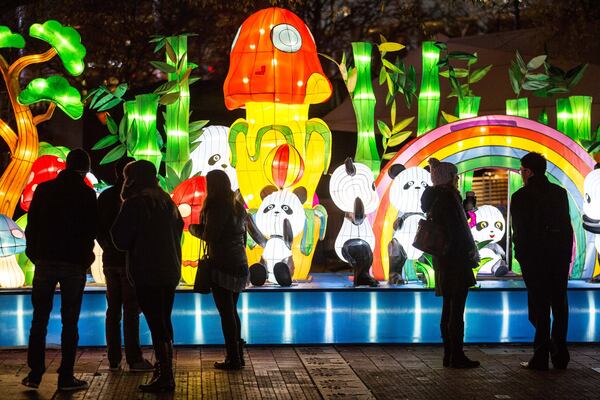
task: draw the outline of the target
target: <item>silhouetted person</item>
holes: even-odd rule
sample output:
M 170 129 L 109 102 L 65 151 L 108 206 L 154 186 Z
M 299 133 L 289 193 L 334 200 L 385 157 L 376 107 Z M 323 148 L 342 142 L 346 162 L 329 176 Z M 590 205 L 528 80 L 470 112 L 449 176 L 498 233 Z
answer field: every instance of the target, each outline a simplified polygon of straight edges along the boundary
M 116 181 L 115 185 L 103 191 L 98 198 L 99 228 L 98 235 L 98 241 L 103 250 L 102 258 L 104 275 L 106 280 L 106 290 L 107 306 L 105 326 L 108 358 L 110 370 L 119 370 L 122 356 L 121 347 L 121 316 L 123 316 L 123 331 L 125 351 L 125 358 L 130 371 L 148 371 L 154 368 L 143 356 L 140 346 L 139 333 L 139 307 L 134 288 L 127 276 L 126 269 L 126 252 L 121 251 L 116 248 L 110 236 L 110 230 L 119 212 L 122 203 L 121 196 L 124 181 L 123 170 L 127 164 L 135 160 L 130 157 L 123 157 L 115 163 Z
M 28 355 L 28 365 L 31 370 L 22 382 L 26 386 L 37 388 L 45 371 L 45 349 L 48 320 L 53 306 L 53 299 L 57 284 L 60 284 L 62 333 L 61 334 L 61 348 L 62 358 L 58 373 L 58 390 L 76 390 L 88 388 L 88 382 L 76 379 L 73 375 L 78 339 L 78 322 L 86 278 L 86 271 L 91 265 L 95 258 L 93 253 L 94 241 L 97 231 L 97 212 L 96 193 L 83 181 L 90 168 L 90 158 L 84 150 L 76 149 L 70 152 L 66 159 L 66 169 L 60 172 L 56 179 L 42 183 L 36 189 L 29 209 L 26 236 L 27 243 L 26 254 L 36 266 L 32 294 L 33 316 L 29 338 Z
M 433 256 L 433 264 L 435 275 L 435 294 L 443 297 L 443 305 L 440 326 L 441 334 L 444 345 L 444 354 L 443 363 L 444 367 L 461 368 L 471 368 L 478 367 L 481 363 L 469 359 L 464 353 L 463 349 L 464 331 L 464 311 L 469 288 L 476 283 L 472 269 L 477 266 L 479 258 L 477 249 L 468 225 L 460 194 L 456 188 L 458 180 L 456 166 L 450 163 L 444 162 L 431 158 L 429 162 L 433 186 L 427 188 L 422 196 L 421 201 L 422 210 L 436 223 L 445 228 L 446 236 L 449 240 L 447 253 L 442 256 Z
M 160 392 L 173 391 L 175 387 L 172 365 L 173 349 L 173 332 L 171 317 L 176 287 L 181 278 L 181 239 L 183 228 L 183 221 L 176 206 L 169 195 L 161 189 L 156 176 L 157 172 L 153 164 L 145 160 L 138 160 L 126 166 L 124 172 L 125 180 L 121 195 L 123 202 L 121 209 L 111 230 L 113 241 L 116 247 L 128 253 L 127 272 L 134 284 L 138 301 L 150 329 L 157 363 L 155 373 L 148 384 L 139 386 L 140 390 L 147 392 Z
M 567 287 L 570 263 L 572 258 L 573 233 L 570 221 L 567 192 L 560 186 L 550 183 L 545 174 L 547 160 L 539 153 L 529 153 L 521 159 L 521 174 L 524 186 L 512 195 L 510 211 L 512 218 L 512 225 L 515 256 L 521 265 L 523 278 L 528 291 L 529 319 L 535 329 L 534 354 L 530 361 L 520 364 L 525 368 L 541 370 L 548 369 L 550 353 L 555 368 L 565 369 L 570 359 L 566 343 L 568 323 Z M 550 329 L 550 311 L 553 315 L 552 329 Z
M 237 309 L 237 304 L 240 293 L 246 286 L 248 278 L 248 264 L 245 250 L 246 238 L 246 212 L 242 203 L 236 200 L 234 193 L 230 190 L 230 182 L 226 173 L 221 170 L 212 170 L 207 175 L 207 194 L 200 217 L 200 223 L 191 225 L 190 232 L 194 235 L 206 241 L 208 246 L 208 252 L 212 265 L 212 292 L 214 300 L 220 315 L 226 350 L 226 358 L 224 362 L 216 362 L 214 366 L 218 369 L 231 370 L 240 370 L 244 364 L 243 355 L 243 341 L 241 337 L 241 324 Z

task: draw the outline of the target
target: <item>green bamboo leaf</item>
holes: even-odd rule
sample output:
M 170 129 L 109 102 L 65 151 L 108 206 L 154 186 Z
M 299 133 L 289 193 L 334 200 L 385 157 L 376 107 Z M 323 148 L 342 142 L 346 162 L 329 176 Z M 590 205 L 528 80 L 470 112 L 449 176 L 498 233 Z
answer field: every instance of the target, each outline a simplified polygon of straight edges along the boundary
M 470 84 L 475 83 L 479 81 L 491 70 L 492 66 L 493 65 L 489 65 L 487 66 L 476 70 L 471 74 L 469 78 L 469 82 Z
M 121 119 L 120 123 L 119 121 L 118 131 L 118 135 L 121 141 L 124 141 L 126 136 L 127 124 L 127 116 L 123 116 Z
M 570 70 L 566 73 L 565 78 L 568 82 L 567 84 L 569 89 L 573 88 L 573 87 L 578 84 L 583 77 L 586 70 L 587 70 L 588 64 L 582 64 Z
M 156 42 L 156 45 L 154 49 L 153 50 L 154 53 L 157 53 L 165 46 L 166 40 L 165 38 L 162 38 Z
M 528 72 L 527 67 L 523 59 L 518 51 L 516 51 L 516 56 L 517 64 L 522 74 L 524 75 Z
M 546 60 L 547 59 L 547 55 L 541 55 L 533 58 L 532 58 L 526 66 L 528 71 L 532 71 L 542 66 Z
M 196 141 L 198 142 L 192 142 L 190 145 L 190 153 L 192 153 L 198 148 L 201 143 L 201 141 Z
M 165 46 L 165 50 L 168 58 L 173 64 L 177 64 L 177 57 L 173 48 L 169 40 L 166 40 Z
M 412 131 L 403 131 L 391 136 L 387 144 L 389 148 L 390 147 L 394 147 L 397 146 L 401 144 L 412 135 Z
M 451 114 L 441 111 L 441 113 L 444 119 L 447 123 L 450 123 L 459 120 L 459 118 Z
M 189 128 L 188 128 L 190 133 L 194 132 L 199 131 L 206 125 L 209 123 L 209 120 L 200 120 L 189 123 Z
M 152 35 L 150 41 L 149 39 L 149 43 L 155 43 L 165 39 L 164 36 L 156 35 Z
M 182 85 L 189 79 L 189 78 L 192 71 L 192 68 L 188 68 L 184 73 L 179 81 L 181 86 Z
M 117 97 L 121 98 L 124 95 L 128 88 L 128 84 L 126 83 L 120 83 L 115 89 L 113 93 L 114 96 Z
M 447 44 L 444 42 L 435 42 L 434 44 L 438 49 L 443 50 L 441 51 L 447 50 Z
M 448 58 L 451 59 L 467 61 L 472 60 L 477 60 L 477 55 L 475 54 L 459 51 L 452 51 L 448 53 Z
M 377 120 L 377 124 L 380 132 L 384 137 L 389 138 L 391 135 L 391 131 L 390 129 L 385 122 L 381 120 Z
M 525 75 L 525 78 L 528 80 L 542 81 L 546 81 L 550 79 L 550 78 L 548 75 L 544 74 L 529 74 L 529 73 Z
M 378 80 L 380 85 L 382 85 L 386 80 L 387 71 L 385 67 L 383 65 L 380 70 L 379 76 L 379 80 Z
M 165 73 L 173 73 L 177 72 L 177 69 L 173 66 L 161 61 L 150 61 L 150 64 L 157 69 Z
M 450 82 L 452 88 L 456 93 L 458 97 L 462 99 L 463 95 L 463 90 L 462 92 L 461 86 L 456 78 L 457 77 L 452 76 L 452 74 L 451 72 L 450 79 L 449 78 Z
M 415 118 L 416 117 L 410 117 L 401 121 L 394 125 L 392 131 L 390 133 L 395 134 L 401 131 L 411 124 Z
M 385 59 L 382 59 L 381 61 L 385 67 L 394 72 L 399 74 L 403 73 L 396 65 Z
M 120 144 L 107 153 L 104 157 L 100 162 L 100 165 L 109 164 L 107 163 L 113 162 L 119 159 L 124 156 L 126 152 L 126 148 L 124 144 Z
M 182 169 L 181 177 L 182 181 L 190 178 L 193 166 L 192 160 L 190 158 L 184 165 L 184 166 Z
M 104 111 L 110 109 L 114 107 L 123 101 L 121 98 L 115 97 L 113 96 L 112 100 L 106 103 L 102 106 L 98 108 L 98 111 Z
M 118 129 L 117 125 L 115 121 L 110 115 L 111 114 L 106 114 L 106 119 L 107 127 L 111 135 L 115 135 L 118 133 Z
M 391 119 L 391 126 L 394 126 L 396 122 L 396 111 L 397 113 L 396 106 L 396 101 L 394 100 L 391 105 L 390 113 Z
M 390 152 L 385 154 L 384 154 L 382 158 L 384 160 L 390 160 L 396 156 L 397 152 Z
M 177 80 L 171 80 L 161 85 L 153 91 L 155 92 L 153 93 L 160 94 L 165 94 L 171 92 L 173 88 L 175 88 L 178 84 Z
M 389 74 L 386 75 L 386 80 L 388 89 L 388 93 L 393 97 L 394 92 L 395 94 L 394 86 L 393 82 Z
M 352 95 L 355 89 L 357 82 L 357 69 L 355 68 L 350 68 L 348 75 L 347 88 L 349 93 Z
M 114 135 L 111 134 L 104 137 L 99 140 L 92 148 L 92 150 L 98 150 L 103 149 L 112 145 L 118 142 L 118 136 Z
M 468 70 L 461 68 L 453 68 L 455 77 L 459 78 L 463 78 L 468 76 Z M 449 78 L 450 74 L 450 70 L 445 70 L 438 73 L 442 76 L 446 78 Z
M 549 84 L 549 83 L 544 81 L 528 80 L 527 82 L 526 80 L 522 86 L 523 90 L 528 90 L 532 91 L 546 88 Z
M 381 53 L 390 52 L 396 52 L 401 50 L 405 48 L 405 46 L 399 43 L 393 42 L 384 42 L 378 45 L 379 50 Z
M 339 69 L 339 63 L 332 57 L 323 53 L 319 53 L 317 54 L 336 64 L 338 67 Z
M 160 97 L 159 103 L 163 105 L 169 105 L 174 103 L 178 100 L 180 96 L 180 92 L 176 92 L 174 93 L 169 93 L 164 95 Z
M 517 65 L 513 62 L 512 62 L 510 67 L 508 71 L 509 74 L 509 78 L 513 92 L 518 96 L 519 96 L 521 88 L 520 86 L 520 82 L 521 78 L 519 77 L 520 71 Z
M 382 43 L 386 43 L 387 41 L 387 39 L 381 34 L 379 34 L 381 44 Z

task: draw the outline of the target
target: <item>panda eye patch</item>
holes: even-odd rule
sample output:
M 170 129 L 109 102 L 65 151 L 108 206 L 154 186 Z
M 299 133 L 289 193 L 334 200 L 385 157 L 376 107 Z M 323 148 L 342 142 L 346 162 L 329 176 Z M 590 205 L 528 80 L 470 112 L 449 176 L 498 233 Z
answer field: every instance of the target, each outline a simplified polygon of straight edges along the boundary
M 477 222 L 476 228 L 479 232 L 480 231 L 488 227 L 488 225 L 489 225 L 487 221 L 482 221 L 478 223 Z
M 216 154 L 209 158 L 208 164 L 211 166 L 215 164 L 220 160 L 221 156 L 218 154 Z
M 427 182 L 423 181 L 421 183 L 422 187 L 428 187 L 428 186 Z
M 274 204 L 271 204 L 265 208 L 263 212 L 263 213 L 267 213 L 272 210 L 275 206 Z
M 587 192 L 585 195 L 585 200 L 588 204 L 591 203 L 591 198 L 589 194 Z
M 503 222 L 499 221 L 497 221 L 494 225 L 498 230 L 502 230 L 503 228 Z
M 403 189 L 406 190 L 413 186 L 414 185 L 414 181 L 409 181 L 404 185 Z
M 284 212 L 289 215 L 290 215 L 294 212 L 293 211 L 288 205 L 284 205 L 281 207 Z

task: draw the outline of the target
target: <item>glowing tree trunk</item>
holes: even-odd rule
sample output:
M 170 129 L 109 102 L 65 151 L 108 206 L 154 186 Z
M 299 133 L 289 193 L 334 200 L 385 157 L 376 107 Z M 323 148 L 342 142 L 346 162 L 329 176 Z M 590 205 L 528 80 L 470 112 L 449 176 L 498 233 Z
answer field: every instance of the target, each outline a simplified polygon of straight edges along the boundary
M 166 106 L 166 134 L 167 138 L 166 145 L 166 165 L 180 176 L 184 166 L 190 157 L 189 144 L 189 115 L 190 95 L 188 81 L 182 78 L 188 69 L 187 54 L 187 36 L 175 36 L 166 38 L 175 53 L 177 60 L 181 60 L 179 63 L 179 72 L 168 74 L 168 81 L 180 79 L 178 100 L 173 103 Z M 177 63 L 167 56 L 167 64 L 177 67 Z M 169 168 L 166 173 L 169 174 Z
M 352 102 L 355 111 L 357 122 L 357 145 L 355 157 L 355 161 L 366 165 L 372 170 L 375 178 L 379 174 L 380 166 L 380 162 L 379 153 L 376 145 L 374 127 L 374 117 L 376 100 L 373 90 L 371 76 L 371 57 L 372 45 L 367 42 L 352 42 L 355 66 L 357 70 L 357 81 L 355 89 L 353 93 Z
M 417 135 L 419 136 L 433 129 L 437 126 L 437 121 L 440 102 L 440 93 L 439 70 L 438 64 L 440 53 L 440 49 L 436 47 L 434 42 L 423 42 L 422 47 L 422 75 L 421 86 L 418 98 L 418 122 Z
M 520 98 L 516 99 L 506 99 L 506 115 L 517 116 L 527 118 L 529 118 L 528 102 L 528 98 Z

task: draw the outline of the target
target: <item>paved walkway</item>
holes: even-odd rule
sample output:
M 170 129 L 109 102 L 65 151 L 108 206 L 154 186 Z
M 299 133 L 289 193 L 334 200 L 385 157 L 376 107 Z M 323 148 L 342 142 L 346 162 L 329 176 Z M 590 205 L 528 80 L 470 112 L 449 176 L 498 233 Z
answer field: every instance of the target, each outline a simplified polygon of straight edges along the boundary
M 474 370 L 456 370 L 441 368 L 441 348 L 437 346 L 372 346 L 282 347 L 250 347 L 247 352 L 248 366 L 242 371 L 229 373 L 212 369 L 213 362 L 223 358 L 223 348 L 176 348 L 176 372 L 177 390 L 174 396 L 143 395 L 137 391 L 137 386 L 146 380 L 148 374 L 109 371 L 105 351 L 97 348 L 86 348 L 81 351 L 76 365 L 76 374 L 91 383 L 89 390 L 70 394 L 55 393 L 59 352 L 55 349 L 47 351 L 48 371 L 38 391 L 23 388 L 19 383 L 26 372 L 26 352 L 22 350 L 0 350 L 0 399 L 153 399 L 157 398 L 194 399 L 323 399 L 339 398 L 362 399 L 475 399 L 479 400 L 490 399 L 600 399 L 600 346 L 580 345 L 572 347 L 572 360 L 568 370 L 541 372 L 521 370 L 517 364 L 528 359 L 529 346 L 468 346 L 468 355 L 482 362 L 482 367 Z M 151 358 L 151 352 L 147 349 L 147 356 Z

